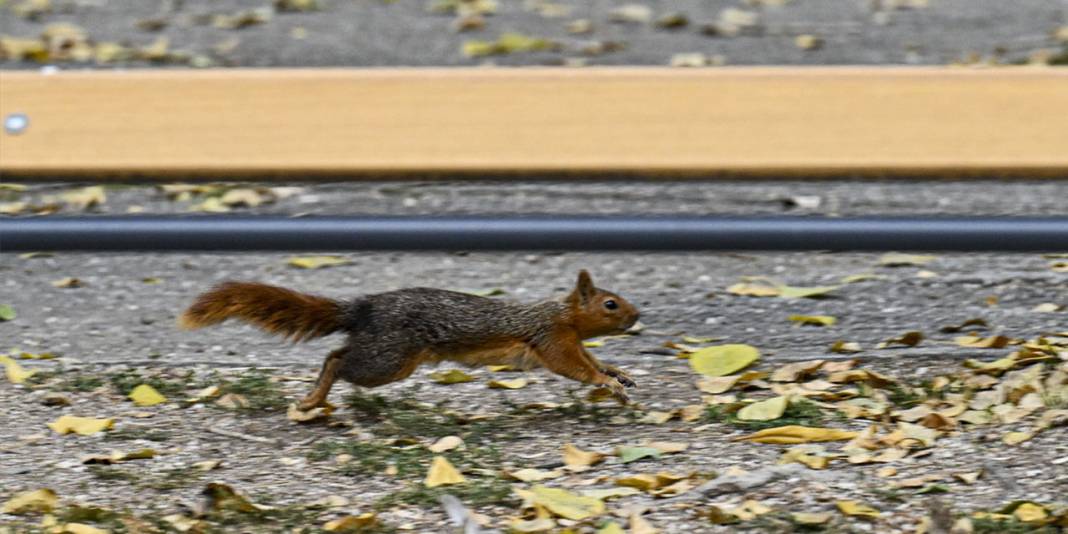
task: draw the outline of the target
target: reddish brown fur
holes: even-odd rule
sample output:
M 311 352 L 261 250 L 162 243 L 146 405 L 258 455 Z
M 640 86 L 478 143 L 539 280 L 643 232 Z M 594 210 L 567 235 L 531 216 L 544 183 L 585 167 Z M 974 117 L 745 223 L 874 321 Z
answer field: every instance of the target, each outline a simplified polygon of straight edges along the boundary
M 186 329 L 200 328 L 221 323 L 230 318 L 244 320 L 272 334 L 277 334 L 298 342 L 328 335 L 340 329 L 340 304 L 331 299 L 300 293 L 283 288 L 256 283 L 230 281 L 223 283 L 200 295 L 194 303 L 179 317 L 179 325 Z

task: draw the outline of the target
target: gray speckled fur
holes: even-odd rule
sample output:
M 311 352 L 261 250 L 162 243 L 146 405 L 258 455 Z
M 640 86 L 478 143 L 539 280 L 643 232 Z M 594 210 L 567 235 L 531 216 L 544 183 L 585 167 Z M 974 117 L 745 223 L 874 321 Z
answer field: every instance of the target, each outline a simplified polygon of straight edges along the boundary
M 546 335 L 561 317 L 565 317 L 571 312 L 563 302 L 545 301 L 532 304 L 511 303 L 474 295 L 432 288 L 410 288 L 356 298 L 343 305 L 342 329 L 349 335 L 339 374 L 341 378 L 359 385 L 374 385 L 383 377 L 393 376 L 417 353 L 426 350 L 444 354 L 475 350 L 499 342 L 518 339 L 537 344 L 540 337 Z

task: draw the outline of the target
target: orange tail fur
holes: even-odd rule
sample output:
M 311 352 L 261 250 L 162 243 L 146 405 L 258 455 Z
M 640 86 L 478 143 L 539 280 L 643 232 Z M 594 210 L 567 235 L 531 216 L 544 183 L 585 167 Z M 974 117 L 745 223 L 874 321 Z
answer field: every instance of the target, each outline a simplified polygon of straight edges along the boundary
M 336 301 L 275 286 L 258 283 L 227 281 L 200 295 L 196 300 L 179 318 L 179 325 L 186 329 L 193 329 L 219 324 L 230 318 L 236 318 L 256 326 L 269 333 L 281 335 L 296 342 L 304 341 L 330 334 L 340 329 L 341 304 Z

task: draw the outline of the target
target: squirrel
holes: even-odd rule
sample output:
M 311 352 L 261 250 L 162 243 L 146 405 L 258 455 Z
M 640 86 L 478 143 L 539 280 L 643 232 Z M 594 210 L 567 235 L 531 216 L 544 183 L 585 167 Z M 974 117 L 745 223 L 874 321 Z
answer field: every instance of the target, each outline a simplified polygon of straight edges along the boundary
M 298 343 L 341 331 L 348 335 L 345 345 L 329 353 L 320 371 L 314 390 L 296 405 L 302 411 L 325 405 L 327 396 L 338 377 L 358 386 L 374 387 L 402 380 L 422 364 L 452 361 L 471 366 L 505 363 L 524 370 L 542 366 L 557 374 L 587 384 L 608 388 L 620 404 L 630 402 L 625 388 L 637 385 L 626 372 L 597 360 L 582 344 L 583 339 L 624 332 L 636 323 L 640 314 L 634 305 L 614 293 L 596 287 L 587 271 L 581 270 L 574 289 L 563 300 L 548 300 L 530 304 L 512 303 L 464 293 L 424 287 L 402 289 L 340 301 L 260 283 L 227 281 L 200 295 L 178 319 L 181 328 L 194 329 L 215 325 L 233 317 Z

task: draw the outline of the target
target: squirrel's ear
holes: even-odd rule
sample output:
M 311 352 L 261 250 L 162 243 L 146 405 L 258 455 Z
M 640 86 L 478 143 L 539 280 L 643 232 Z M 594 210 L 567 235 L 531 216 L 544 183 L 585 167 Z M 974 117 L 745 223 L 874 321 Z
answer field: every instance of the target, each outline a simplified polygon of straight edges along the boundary
M 583 301 L 593 297 L 597 293 L 591 277 L 586 270 L 581 270 L 579 273 L 575 288 L 573 294 L 578 297 Z

